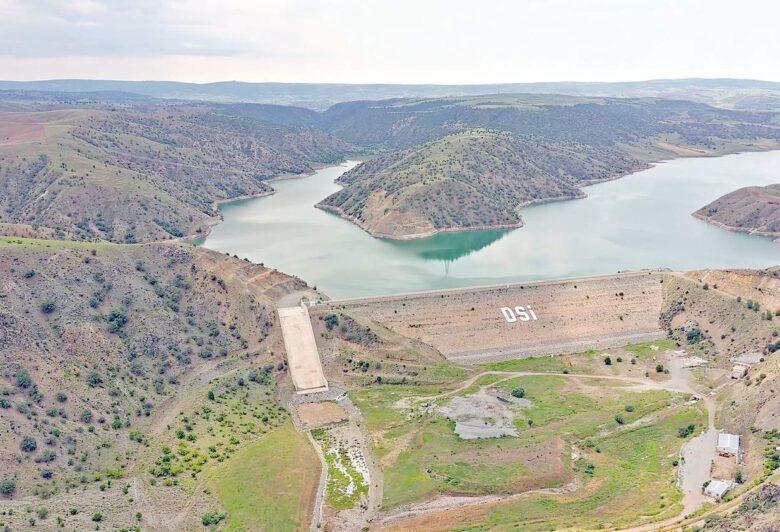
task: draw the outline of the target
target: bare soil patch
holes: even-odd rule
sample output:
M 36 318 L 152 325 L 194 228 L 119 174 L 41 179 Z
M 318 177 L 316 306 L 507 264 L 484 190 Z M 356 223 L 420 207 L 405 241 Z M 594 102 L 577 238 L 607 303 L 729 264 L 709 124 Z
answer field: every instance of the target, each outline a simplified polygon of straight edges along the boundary
M 323 402 L 301 403 L 296 406 L 298 416 L 305 429 L 310 429 L 341 422 L 348 419 L 348 415 L 341 406 L 334 402 L 328 401 Z

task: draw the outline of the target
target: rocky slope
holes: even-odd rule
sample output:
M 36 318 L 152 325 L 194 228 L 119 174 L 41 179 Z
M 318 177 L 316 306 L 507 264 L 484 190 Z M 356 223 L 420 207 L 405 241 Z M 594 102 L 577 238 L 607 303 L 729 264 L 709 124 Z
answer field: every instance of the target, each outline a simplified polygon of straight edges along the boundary
M 444 230 L 515 227 L 523 225 L 517 207 L 538 202 L 585 197 L 578 186 L 616 177 L 643 168 L 643 163 L 612 149 L 587 145 L 519 138 L 505 131 L 469 130 L 411 148 L 376 157 L 343 175 L 339 181 L 345 188 L 322 201 L 318 206 L 336 212 L 353 221 L 375 236 L 395 238 L 409 238 L 425 236 Z
M 698 218 L 728 230 L 763 236 L 780 237 L 780 183 L 763 187 L 745 187 L 725 195 L 692 214 Z

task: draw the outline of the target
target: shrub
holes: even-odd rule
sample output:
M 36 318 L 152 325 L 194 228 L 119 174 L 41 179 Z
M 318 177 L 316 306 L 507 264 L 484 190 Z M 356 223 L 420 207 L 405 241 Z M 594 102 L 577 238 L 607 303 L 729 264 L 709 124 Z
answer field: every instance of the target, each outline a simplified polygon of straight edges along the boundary
M 13 494 L 16 489 L 16 485 L 14 480 L 6 479 L 1 481 L 0 482 L 0 494 L 4 496 L 9 496 Z
M 610 365 L 612 364 L 612 361 L 610 357 L 608 356 L 604 358 L 604 364 L 609 366 Z
M 625 420 L 622 414 L 616 414 L 614 419 L 619 425 L 623 425 L 625 422 Z
M 202 524 L 205 526 L 210 526 L 215 525 L 221 522 L 226 516 L 226 514 L 214 511 L 215 512 L 209 512 L 202 515 Z
M 690 329 L 686 334 L 686 338 L 689 344 L 695 344 L 701 340 L 701 333 L 700 329 L 694 327 L 694 328 Z
M 634 412 L 635 408 L 633 405 L 626 405 L 625 407 L 625 411 L 628 412 Z
M 29 453 L 35 451 L 37 448 L 37 441 L 31 436 L 27 435 L 22 438 L 22 440 L 20 443 L 20 450 Z
M 511 393 L 512 396 L 518 398 L 523 398 L 525 395 L 525 390 L 521 387 L 517 387 L 512 390 Z
M 41 303 L 40 310 L 45 314 L 49 314 L 53 313 L 56 309 L 56 304 L 51 300 L 45 300 L 45 301 Z
M 95 512 L 92 516 L 92 518 L 91 518 L 93 522 L 101 522 L 102 520 L 102 514 L 98 512 Z
M 324 319 L 326 327 L 329 331 L 334 329 L 339 323 L 339 319 L 338 315 L 334 314 L 328 314 Z
M 91 411 L 87 409 L 85 409 L 81 411 L 80 417 L 81 421 L 85 423 L 89 423 L 92 421 L 93 415 Z
M 691 435 L 695 430 L 695 425 L 693 424 L 689 424 L 688 426 L 680 428 L 678 432 L 678 437 L 683 438 L 685 438 Z
M 658 373 L 662 373 L 664 372 L 664 368 L 663 364 L 660 364 L 660 363 L 656 365 L 655 370 Z
M 97 371 L 94 371 L 89 374 L 87 381 L 88 383 L 91 387 L 95 387 L 99 385 L 103 382 L 102 377 Z
M 117 333 L 126 324 L 127 320 L 126 314 L 123 308 L 119 308 L 112 309 L 107 318 L 109 325 L 108 330 L 112 333 Z
M 20 370 L 16 376 L 16 386 L 20 388 L 24 388 L 25 389 L 31 387 L 33 383 L 32 379 L 29 374 L 26 370 Z

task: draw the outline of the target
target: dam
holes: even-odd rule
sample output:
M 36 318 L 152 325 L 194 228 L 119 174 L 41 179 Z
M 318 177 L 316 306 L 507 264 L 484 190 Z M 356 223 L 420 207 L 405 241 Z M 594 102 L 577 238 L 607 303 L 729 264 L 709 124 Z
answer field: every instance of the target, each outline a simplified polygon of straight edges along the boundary
M 628 344 L 655 340 L 666 335 L 659 325 L 659 315 L 663 302 L 663 283 L 666 276 L 675 274 L 665 271 L 647 270 L 609 275 L 425 292 L 389 296 L 330 301 L 314 307 L 311 311 L 319 316 L 337 311 L 378 323 L 402 335 L 416 339 L 435 348 L 448 359 L 459 363 L 472 364 L 551 354 L 573 353 L 590 349 L 607 349 Z

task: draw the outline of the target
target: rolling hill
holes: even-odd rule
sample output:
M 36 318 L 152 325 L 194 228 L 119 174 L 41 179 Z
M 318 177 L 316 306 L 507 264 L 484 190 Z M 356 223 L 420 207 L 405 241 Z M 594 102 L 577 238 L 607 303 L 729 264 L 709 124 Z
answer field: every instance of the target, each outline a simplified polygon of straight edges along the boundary
M 199 84 L 182 82 L 63 79 L 32 81 L 0 81 L 0 90 L 79 92 L 122 92 L 159 98 L 227 102 L 246 102 L 297 105 L 323 111 L 335 103 L 359 100 L 379 100 L 391 98 L 428 98 L 506 93 L 562 94 L 578 96 L 615 97 L 625 98 L 648 97 L 691 100 L 731 109 L 780 110 L 780 83 L 756 80 L 723 78 L 719 79 L 688 78 L 684 79 L 664 79 L 628 82 L 557 82 L 454 85 L 408 84 L 252 83 L 232 81 Z
M 335 162 L 355 148 L 321 130 L 307 125 L 308 110 L 260 105 L 251 109 L 230 106 L 162 105 L 154 102 L 98 103 L 88 100 L 59 105 L 52 97 L 23 102 L 29 109 L 22 112 L 0 112 L 0 188 L 7 192 L 0 197 L 0 222 L 56 228 L 59 234 L 72 234 L 84 239 L 99 239 L 131 243 L 200 234 L 219 218 L 214 202 L 240 197 L 268 194 L 273 191 L 264 181 L 279 175 L 309 173 L 317 163 Z
M 397 238 L 410 238 L 426 236 L 442 230 L 519 227 L 522 223 L 517 207 L 539 202 L 585 197 L 578 185 L 598 182 L 635 171 L 643 167 L 643 163 L 618 151 L 608 148 L 533 139 L 521 139 L 507 132 L 474 129 L 444 137 L 421 145 L 379 156 L 346 173 L 337 181 L 346 187 L 322 201 L 317 207 L 336 212 L 358 224 L 374 236 Z

